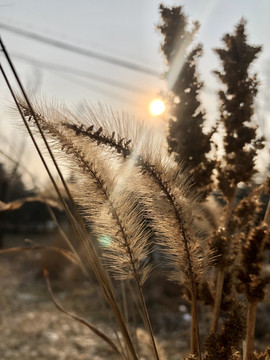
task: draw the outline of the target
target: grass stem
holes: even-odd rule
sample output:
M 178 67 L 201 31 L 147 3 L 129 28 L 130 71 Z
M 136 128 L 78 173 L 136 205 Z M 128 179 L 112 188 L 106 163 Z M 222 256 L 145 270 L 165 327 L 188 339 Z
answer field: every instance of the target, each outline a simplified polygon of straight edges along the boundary
M 194 354 L 198 355 L 199 360 L 201 360 L 200 340 L 199 334 L 198 317 L 198 312 L 196 296 L 194 296 L 195 292 L 192 293 L 191 306 L 191 329 L 190 346 L 190 350 L 192 354 Z
M 225 267 L 221 267 L 217 269 L 216 282 L 216 290 L 213 315 L 212 319 L 211 328 L 211 332 L 216 332 L 218 328 L 219 317 L 222 298 L 223 286 L 226 268 Z M 224 224 L 224 228 L 227 230 L 230 219 L 234 206 L 236 192 L 236 188 L 231 198 L 228 200 L 225 215 Z M 228 232 L 227 232 L 228 236 L 227 237 L 226 252 L 228 253 L 230 249 L 231 243 Z M 222 254 L 222 256 L 226 257 L 226 254 Z M 226 258 L 225 261 L 226 263 Z
M 248 303 L 247 322 L 246 343 L 244 358 L 244 360 L 253 360 L 254 358 L 253 349 L 254 351 L 254 335 L 255 331 L 256 317 L 257 307 L 258 303 L 255 301 L 253 301 Z
M 137 356 L 124 320 L 114 295 L 107 275 L 101 264 L 94 248 L 91 242 L 87 241 L 88 235 L 75 204 L 60 170 L 52 153 L 50 147 L 40 126 L 39 127 L 39 122 L 21 82 L 7 51 L 1 39 L 0 40 L 0 45 L 9 64 L 19 86 L 26 102 L 38 128 L 60 177 L 63 183 L 64 187 L 73 207 L 76 219 L 69 209 L 55 181 L 31 130 L 27 122 L 6 74 L 1 64 L 0 65 L 0 69 L 24 123 L 46 170 L 63 205 L 67 215 L 81 242 L 86 251 L 87 256 L 92 269 L 94 272 L 103 290 L 107 300 L 115 316 L 126 343 L 132 356 L 132 359 L 137 360 Z

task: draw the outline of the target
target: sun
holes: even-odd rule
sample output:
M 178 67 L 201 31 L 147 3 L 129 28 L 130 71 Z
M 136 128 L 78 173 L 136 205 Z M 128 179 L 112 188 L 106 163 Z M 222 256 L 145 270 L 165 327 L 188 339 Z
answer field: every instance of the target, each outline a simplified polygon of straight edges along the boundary
M 165 106 L 164 102 L 160 99 L 154 99 L 150 104 L 149 108 L 152 115 L 155 116 L 161 115 L 165 110 Z

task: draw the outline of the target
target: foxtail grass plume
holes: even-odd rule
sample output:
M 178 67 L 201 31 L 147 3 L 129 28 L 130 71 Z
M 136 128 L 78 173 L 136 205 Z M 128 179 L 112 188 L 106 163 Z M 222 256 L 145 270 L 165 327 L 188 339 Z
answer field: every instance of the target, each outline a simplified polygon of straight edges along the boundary
M 192 325 L 191 348 L 193 353 L 199 354 L 199 335 L 196 305 L 198 285 L 209 265 L 203 257 L 205 246 L 199 241 L 194 228 L 194 210 L 196 206 L 196 196 L 190 191 L 191 181 L 186 171 L 167 154 L 163 137 L 153 133 L 153 129 L 145 124 L 131 120 L 127 117 L 113 112 L 103 107 L 94 109 L 87 105 L 79 112 L 62 107 L 44 107 L 36 106 L 35 111 L 42 129 L 51 141 L 51 145 L 61 162 L 66 164 L 68 154 L 69 166 L 78 173 L 77 199 L 84 217 L 93 231 L 99 239 L 110 239 L 109 244 L 100 242 L 105 262 L 117 279 L 134 279 L 139 290 L 151 271 L 151 266 L 148 262 L 150 247 L 150 235 L 154 236 L 158 245 L 166 254 L 165 261 L 170 263 L 170 278 L 184 286 L 192 305 Z M 25 116 L 29 116 L 30 112 L 25 102 L 19 101 Z M 150 223 L 150 232 L 146 222 Z

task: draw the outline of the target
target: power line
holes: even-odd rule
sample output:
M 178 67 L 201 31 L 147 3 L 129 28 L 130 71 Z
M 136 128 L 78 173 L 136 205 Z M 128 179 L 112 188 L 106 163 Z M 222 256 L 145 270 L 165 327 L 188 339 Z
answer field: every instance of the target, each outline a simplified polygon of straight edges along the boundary
M 75 45 L 69 44 L 56 39 L 54 39 L 13 26 L 8 24 L 0 23 L 0 28 L 24 37 L 30 38 L 34 40 L 48 44 L 52 46 L 73 52 L 82 55 L 93 58 L 115 65 L 139 72 L 144 73 L 151 76 L 160 77 L 160 73 L 157 71 L 147 67 L 125 60 L 117 58 L 107 55 L 96 52 L 92 50 L 79 47 Z
M 30 63 L 39 67 L 46 68 L 52 70 L 66 73 L 71 74 L 85 78 L 88 78 L 95 81 L 100 82 L 129 91 L 140 93 L 147 93 L 144 89 L 134 86 L 115 80 L 99 75 L 86 71 L 77 69 L 72 67 L 66 66 L 61 65 L 38 60 L 21 54 L 13 53 L 12 57 L 17 59 L 23 61 Z

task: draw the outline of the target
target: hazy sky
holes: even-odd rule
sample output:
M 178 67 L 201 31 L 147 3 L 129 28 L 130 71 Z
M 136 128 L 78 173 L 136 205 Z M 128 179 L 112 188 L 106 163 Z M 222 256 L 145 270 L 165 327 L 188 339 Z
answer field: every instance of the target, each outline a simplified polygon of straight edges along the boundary
M 160 20 L 158 8 L 161 1 L 154 0 L 28 0 L 0 0 L 0 24 L 6 24 L 86 49 L 153 69 L 160 75 L 154 76 L 131 70 L 67 51 L 30 39 L 0 28 L 1 37 L 13 58 L 17 69 L 27 89 L 46 96 L 77 105 L 84 99 L 95 102 L 99 101 L 120 110 L 126 110 L 140 116 L 151 117 L 148 112 L 149 101 L 162 89 L 166 89 L 166 83 L 162 79 L 162 75 L 166 69 L 162 55 L 159 49 L 162 38 L 156 28 Z M 200 61 L 200 73 L 206 89 L 202 97 L 210 119 L 215 120 L 218 104 L 214 90 L 219 86 L 211 71 L 219 67 L 218 57 L 212 52 L 213 48 L 222 46 L 221 38 L 227 32 L 231 32 L 242 16 L 248 20 L 247 29 L 249 43 L 256 45 L 262 44 L 264 49 L 253 68 L 258 73 L 262 83 L 260 97 L 259 120 L 269 122 L 269 104 L 267 110 L 267 80 L 270 87 L 270 45 L 269 41 L 270 25 L 269 19 L 270 9 L 270 0 L 185 0 L 183 1 L 163 1 L 163 5 L 183 5 L 191 21 L 197 20 L 202 24 L 196 40 L 203 42 L 204 54 Z M 7 129 L 7 113 L 5 107 L 9 98 L 3 80 L 0 84 L 0 135 L 14 133 L 14 125 Z M 111 82 L 121 82 L 121 87 L 75 75 L 67 71 L 60 71 L 69 66 L 76 71 L 88 72 Z M 43 67 L 38 66 L 34 61 L 43 62 Z M 27 61 L 20 61 L 18 57 L 27 57 Z M 57 69 L 55 70 L 44 68 L 52 65 Z M 136 89 L 124 89 L 125 84 Z M 264 131 L 269 132 L 269 124 Z

